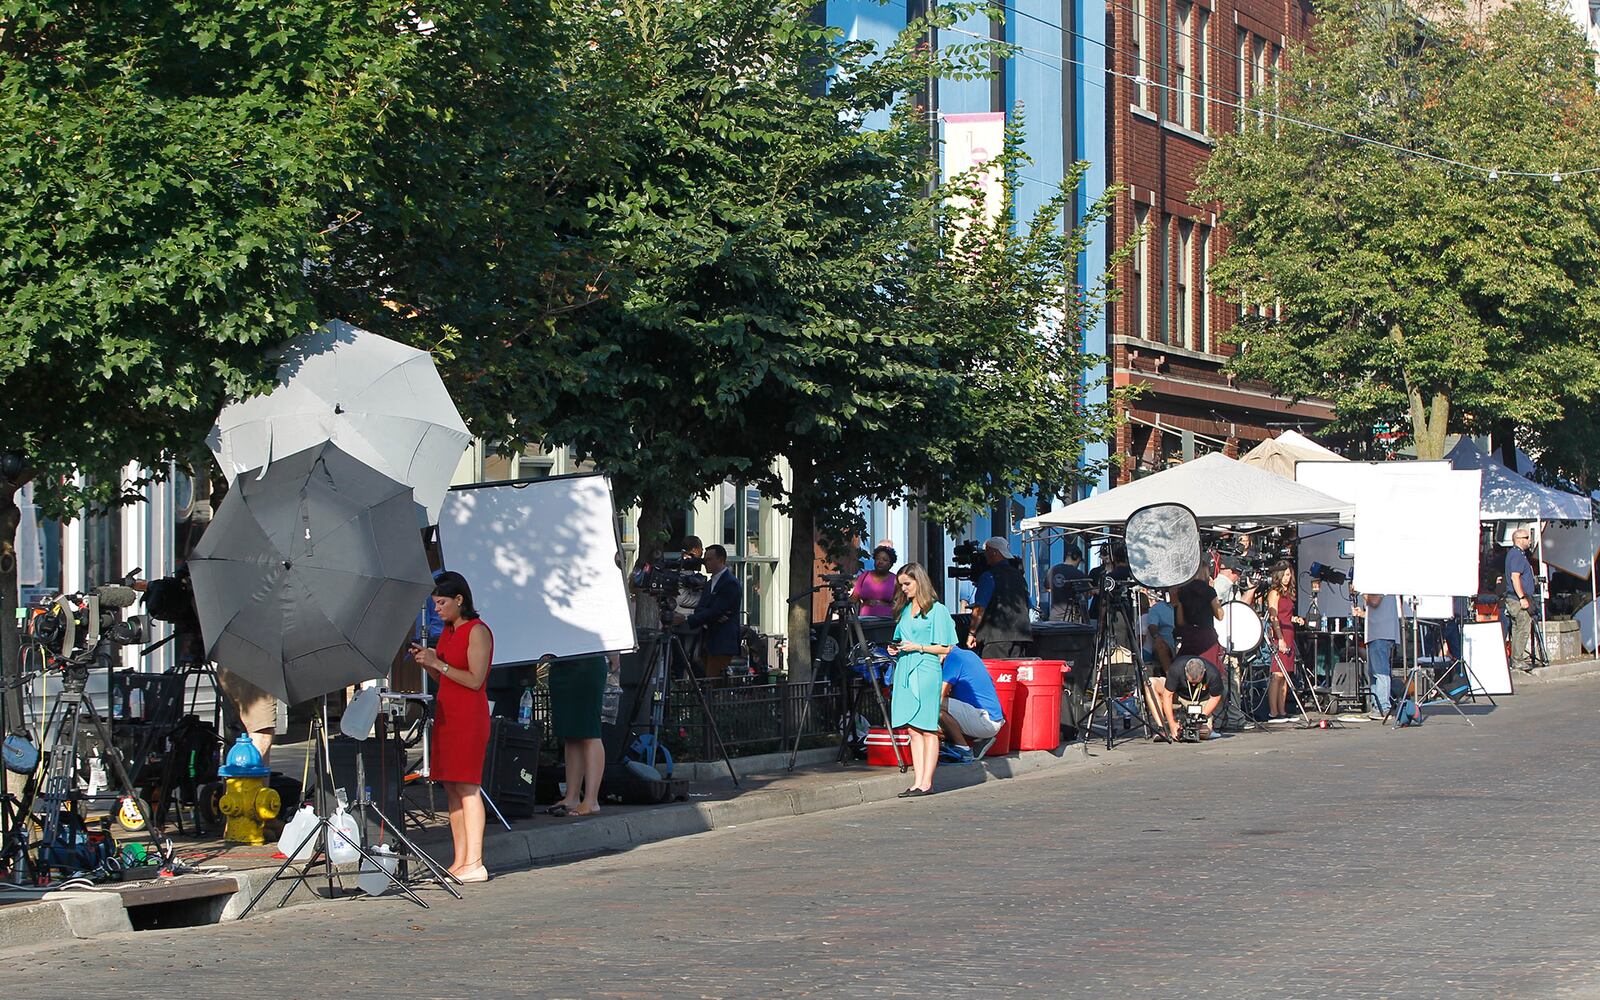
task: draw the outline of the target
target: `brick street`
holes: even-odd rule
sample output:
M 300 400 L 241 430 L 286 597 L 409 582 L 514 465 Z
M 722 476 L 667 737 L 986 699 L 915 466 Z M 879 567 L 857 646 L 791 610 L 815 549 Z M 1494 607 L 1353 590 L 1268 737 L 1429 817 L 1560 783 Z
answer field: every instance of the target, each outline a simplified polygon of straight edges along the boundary
M 432 891 L 430 911 L 394 899 L 333 901 L 216 927 L 122 935 L 9 958 L 0 974 L 0 996 L 77 996 L 470 997 L 1068 996 L 1073 997 L 1600 997 L 1600 868 L 1592 859 L 1600 786 L 1594 749 L 1600 717 L 1600 676 L 1531 684 L 1469 726 L 1448 709 L 1433 710 L 1421 730 L 1392 731 L 1370 723 L 1333 732 L 1295 731 L 1234 737 L 1202 747 L 1157 748 L 1110 768 L 1065 769 L 914 801 L 897 801 L 753 825 L 495 879 L 458 903 Z

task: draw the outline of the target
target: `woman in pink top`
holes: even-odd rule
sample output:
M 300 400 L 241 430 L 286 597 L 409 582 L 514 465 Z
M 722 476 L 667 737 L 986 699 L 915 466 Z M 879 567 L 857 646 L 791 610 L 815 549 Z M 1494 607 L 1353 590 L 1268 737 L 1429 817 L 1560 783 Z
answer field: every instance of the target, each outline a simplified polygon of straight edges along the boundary
M 854 585 L 852 596 L 857 602 L 861 616 L 894 617 L 894 600 L 897 588 L 896 579 L 893 569 L 898 554 L 889 545 L 879 545 L 873 551 L 873 568 L 860 574 Z

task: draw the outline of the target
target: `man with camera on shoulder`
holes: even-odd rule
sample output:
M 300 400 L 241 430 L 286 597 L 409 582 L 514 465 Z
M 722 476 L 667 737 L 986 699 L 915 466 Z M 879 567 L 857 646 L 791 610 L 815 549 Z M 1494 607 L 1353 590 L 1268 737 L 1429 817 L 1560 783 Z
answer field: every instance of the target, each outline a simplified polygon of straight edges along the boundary
M 1224 680 L 1218 668 L 1205 658 L 1192 656 L 1181 656 L 1174 660 L 1164 679 L 1151 681 L 1161 718 L 1173 741 L 1196 742 L 1211 738 L 1214 729 L 1213 718 L 1220 706 L 1225 692 Z
M 985 658 L 1024 658 L 1032 655 L 1032 637 L 1028 588 L 1020 562 L 1012 557 L 1007 540 L 999 535 L 987 540 L 982 550 L 988 567 L 978 579 L 967 644 Z

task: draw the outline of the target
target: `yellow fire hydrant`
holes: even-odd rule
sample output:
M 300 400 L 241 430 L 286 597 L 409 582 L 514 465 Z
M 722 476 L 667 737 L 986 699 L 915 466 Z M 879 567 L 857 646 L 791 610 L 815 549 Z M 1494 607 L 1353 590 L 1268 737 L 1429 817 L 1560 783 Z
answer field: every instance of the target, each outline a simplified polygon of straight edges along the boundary
M 241 735 L 230 750 L 223 766 L 218 769 L 218 774 L 226 779 L 226 790 L 219 803 L 219 809 L 226 818 L 224 837 L 226 841 L 260 845 L 266 840 L 263 824 L 277 816 L 281 808 L 280 794 L 268 785 L 271 774 L 247 735 Z

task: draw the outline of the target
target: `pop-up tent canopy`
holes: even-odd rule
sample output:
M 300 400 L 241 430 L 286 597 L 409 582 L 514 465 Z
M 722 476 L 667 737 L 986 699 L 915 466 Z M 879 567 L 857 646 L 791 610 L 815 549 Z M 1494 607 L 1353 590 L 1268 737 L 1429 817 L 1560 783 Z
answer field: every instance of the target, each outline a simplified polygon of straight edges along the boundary
M 1463 437 L 1445 458 L 1457 470 L 1478 469 L 1482 471 L 1481 517 L 1485 521 L 1508 520 L 1559 520 L 1586 521 L 1591 518 L 1591 503 L 1587 498 L 1544 486 L 1506 468 L 1503 464 L 1480 451 L 1469 439 Z
M 1301 461 L 1345 461 L 1343 457 L 1293 430 L 1288 430 L 1274 438 L 1262 442 L 1240 457 L 1241 463 L 1265 469 L 1292 481 L 1295 477 L 1294 466 Z
M 1023 522 L 1023 530 L 1074 529 L 1121 525 L 1132 512 L 1149 505 L 1176 503 L 1189 507 L 1202 527 L 1258 527 L 1310 522 L 1335 523 L 1353 518 L 1353 505 L 1269 472 L 1215 452 Z

